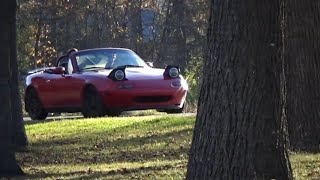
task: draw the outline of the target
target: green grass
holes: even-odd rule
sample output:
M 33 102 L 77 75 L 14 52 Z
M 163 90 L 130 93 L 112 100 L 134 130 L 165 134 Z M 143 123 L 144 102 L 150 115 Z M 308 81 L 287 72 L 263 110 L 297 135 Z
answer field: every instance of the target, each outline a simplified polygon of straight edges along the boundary
M 160 115 L 155 116 L 124 117 L 116 118 L 80 119 L 36 122 L 33 121 L 27 122 L 26 127 L 30 145 L 30 151 L 26 153 L 18 153 L 17 158 L 27 175 L 27 179 L 175 179 L 184 179 L 195 118 L 194 116 Z M 293 166 L 296 179 L 320 179 L 320 154 L 316 155 L 302 154 L 292 154 L 291 159 Z
M 296 153 L 292 153 L 290 159 L 294 172 L 293 171 L 295 179 L 300 180 L 320 180 L 320 154 L 314 154 Z

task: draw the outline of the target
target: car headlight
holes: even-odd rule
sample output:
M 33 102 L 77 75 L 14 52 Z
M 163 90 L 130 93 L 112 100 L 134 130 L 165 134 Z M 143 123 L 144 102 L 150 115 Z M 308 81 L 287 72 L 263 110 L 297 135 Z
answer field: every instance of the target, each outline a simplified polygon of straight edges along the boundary
M 179 71 L 176 67 L 172 67 L 169 71 L 169 75 L 170 77 L 175 78 L 179 76 Z
M 180 70 L 179 66 L 168 65 L 165 69 L 164 74 L 163 74 L 165 79 L 171 79 L 178 78 L 180 74 Z
M 123 80 L 125 78 L 125 74 L 123 70 L 119 70 L 115 71 L 115 79 L 119 81 Z
M 120 81 L 127 80 L 126 77 L 125 71 L 125 67 L 121 67 L 113 69 L 109 75 L 107 76 L 114 81 Z

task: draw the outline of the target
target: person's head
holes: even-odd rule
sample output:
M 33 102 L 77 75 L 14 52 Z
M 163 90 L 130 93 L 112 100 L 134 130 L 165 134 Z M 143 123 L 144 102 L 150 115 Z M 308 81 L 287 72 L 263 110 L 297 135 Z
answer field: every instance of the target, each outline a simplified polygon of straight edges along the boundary
M 109 60 L 107 61 L 113 62 L 116 58 L 118 56 L 114 53 L 109 53 L 105 55 L 107 56 L 105 57 Z

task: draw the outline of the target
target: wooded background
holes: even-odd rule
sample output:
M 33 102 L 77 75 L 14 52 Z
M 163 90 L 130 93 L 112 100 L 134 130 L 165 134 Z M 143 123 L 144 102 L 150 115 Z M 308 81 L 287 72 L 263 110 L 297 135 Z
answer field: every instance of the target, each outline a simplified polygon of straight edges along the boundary
M 187 99 L 187 111 L 196 111 L 200 89 L 203 61 L 207 46 L 207 34 L 210 5 L 209 1 L 200 0 L 68 0 L 19 0 L 17 11 L 17 54 L 20 73 L 36 68 L 54 65 L 57 58 L 71 48 L 76 48 L 80 49 L 102 47 L 123 47 L 132 49 L 136 52 L 146 61 L 154 62 L 155 67 L 163 67 L 168 64 L 175 64 L 181 67 L 183 75 L 187 78 L 190 90 Z M 282 80 L 284 82 L 285 88 L 281 94 L 284 99 L 284 118 L 288 118 L 288 123 L 292 147 L 299 149 L 312 145 L 312 149 L 318 149 L 319 112 L 317 108 L 320 104 L 320 95 L 318 86 L 320 78 L 318 68 L 320 64 L 317 60 L 319 52 L 319 46 L 317 29 L 320 21 L 317 9 L 313 8 L 318 6 L 317 2 L 300 3 L 281 1 L 285 9 L 282 13 L 283 18 L 281 26 L 283 35 L 283 63 L 285 75 Z
M 68 49 L 73 48 L 80 49 L 102 47 L 123 47 L 132 49 L 146 61 L 152 61 L 156 67 L 163 67 L 167 64 L 179 65 L 187 78 L 192 92 L 188 98 L 189 110 L 195 110 L 198 94 L 198 85 L 200 74 L 200 70 L 203 59 L 203 53 L 206 43 L 206 36 L 208 13 L 209 12 L 208 1 L 202 0 L 135 0 L 131 1 L 127 0 L 20 0 L 18 5 L 17 16 L 17 32 L 18 36 L 17 47 L 18 59 L 20 71 L 26 71 L 36 68 L 55 65 L 54 64 L 58 56 L 64 54 Z
M 18 92 L 18 71 L 23 72 L 36 68 L 54 65 L 57 57 L 67 52 L 69 48 L 122 47 L 129 48 L 137 52 L 144 60 L 154 62 L 156 67 L 163 67 L 168 64 L 179 64 L 189 84 L 188 104 L 195 109 L 199 105 L 189 162 L 187 178 L 194 179 L 197 174 L 209 177 L 247 177 L 261 179 L 292 179 L 290 164 L 287 157 L 287 146 L 294 151 L 319 152 L 320 134 L 319 110 L 320 104 L 319 82 L 320 78 L 319 47 L 320 3 L 312 0 L 301 1 L 297 0 L 275 0 L 258 3 L 254 0 L 243 1 L 237 0 L 208 2 L 203 0 L 88 0 L 22 0 L 18 2 L 6 0 L 0 14 L 2 26 L 0 31 L 2 67 L 0 75 L 1 99 L 3 103 L 0 114 L 0 148 L 0 176 L 4 174 L 23 174 L 14 159 L 15 146 L 27 146 L 26 142 L 18 143 L 19 134 L 25 134 Z

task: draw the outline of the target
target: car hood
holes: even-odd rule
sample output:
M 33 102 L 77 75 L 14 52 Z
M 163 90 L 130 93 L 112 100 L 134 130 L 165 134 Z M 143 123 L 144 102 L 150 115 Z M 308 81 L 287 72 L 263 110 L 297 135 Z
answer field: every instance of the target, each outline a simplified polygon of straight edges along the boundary
M 129 80 L 150 80 L 163 79 L 163 77 L 164 69 L 150 68 L 135 68 L 129 67 L 125 69 L 126 77 Z M 98 73 L 104 75 L 108 76 L 112 71 L 113 70 L 100 70 L 102 71 L 98 71 Z

